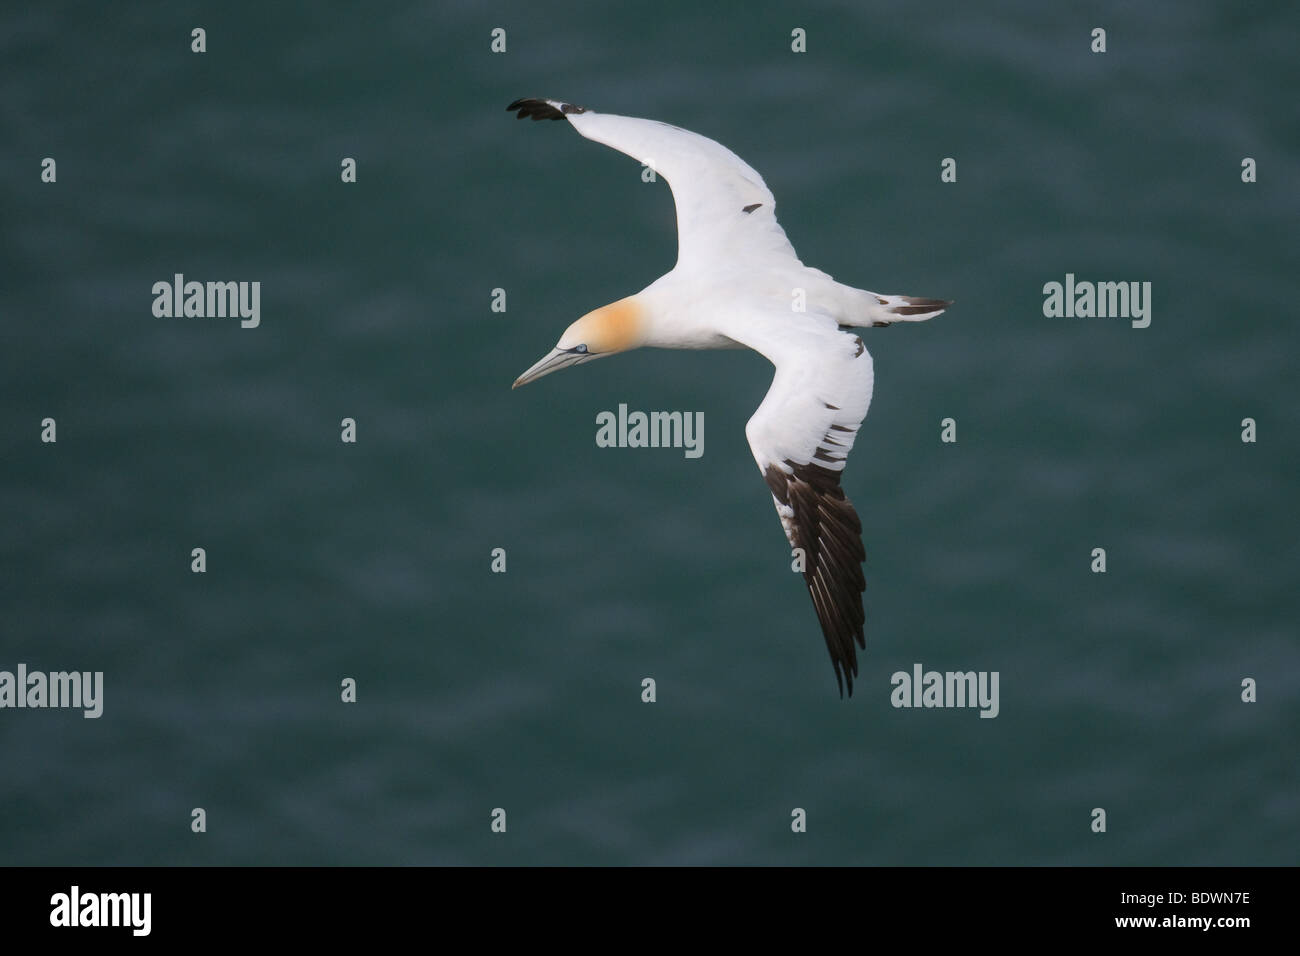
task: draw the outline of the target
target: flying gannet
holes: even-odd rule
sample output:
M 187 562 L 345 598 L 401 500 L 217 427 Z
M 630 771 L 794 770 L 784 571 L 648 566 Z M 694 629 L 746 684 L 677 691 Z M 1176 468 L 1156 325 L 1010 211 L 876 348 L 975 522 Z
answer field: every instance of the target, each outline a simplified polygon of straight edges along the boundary
M 721 144 L 692 132 L 657 121 L 605 114 L 561 101 L 525 98 L 508 105 L 520 118 L 567 120 L 582 136 L 629 155 L 662 176 L 671 186 L 677 214 L 678 256 L 675 268 L 639 292 L 588 313 L 569 326 L 551 352 L 519 376 L 512 387 L 521 386 L 559 369 L 639 347 L 697 349 L 750 347 L 775 365 L 773 384 L 746 427 L 746 435 L 791 546 L 802 551 L 804 574 L 843 697 L 846 681 L 850 697 L 858 668 L 854 642 L 865 650 L 861 523 L 840 485 L 846 459 L 870 404 L 874 380 L 872 359 L 861 338 L 847 330 L 926 320 L 943 312 L 951 301 L 874 293 L 845 285 L 801 262 L 776 219 L 774 197 L 755 170 Z

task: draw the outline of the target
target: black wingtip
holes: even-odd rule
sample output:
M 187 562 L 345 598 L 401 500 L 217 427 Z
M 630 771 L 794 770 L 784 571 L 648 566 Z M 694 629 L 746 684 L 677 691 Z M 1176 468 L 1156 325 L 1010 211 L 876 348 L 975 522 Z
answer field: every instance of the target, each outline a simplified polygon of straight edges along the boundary
M 839 662 L 835 662 L 837 682 L 839 684 L 840 696 L 842 700 L 845 698 L 847 689 L 847 696 L 850 700 L 853 696 L 854 684 L 854 680 L 857 675 L 857 669 L 856 664 L 844 667 L 842 674 Z
M 841 699 L 853 696 L 853 685 L 859 673 L 856 648 L 865 649 L 865 616 L 861 595 L 866 588 L 862 567 L 866 555 L 861 542 L 861 521 L 840 486 L 841 471 L 828 469 L 813 462 L 798 464 L 788 459 L 780 466 L 773 464 L 764 469 L 764 478 L 778 506 L 787 506 L 793 513 L 786 526 L 791 545 L 804 549 L 809 561 L 803 575 L 816 612 L 836 678 Z M 826 458 L 835 442 L 832 438 L 829 446 L 818 446 L 819 457 Z
M 507 107 L 507 111 L 516 112 L 516 119 L 523 119 L 527 116 L 535 121 L 548 119 L 553 120 L 564 120 L 568 114 L 580 114 L 586 112 L 585 108 L 567 103 L 560 103 L 558 107 L 545 99 L 533 98 L 521 98 L 515 100 Z
M 954 304 L 952 300 L 945 300 L 906 296 L 899 296 L 901 300 L 908 304 L 901 306 L 895 306 L 888 310 L 895 314 L 906 316 L 919 315 L 942 311 Z

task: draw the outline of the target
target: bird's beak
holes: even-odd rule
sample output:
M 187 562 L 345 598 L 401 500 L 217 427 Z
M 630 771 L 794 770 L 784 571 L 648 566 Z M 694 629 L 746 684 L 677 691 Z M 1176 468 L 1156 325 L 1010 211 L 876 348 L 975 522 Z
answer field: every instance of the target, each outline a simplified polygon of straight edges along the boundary
M 573 365 L 578 364 L 592 357 L 590 353 L 578 353 L 553 348 L 552 351 L 520 375 L 512 385 L 512 389 L 527 384 L 552 372 Z

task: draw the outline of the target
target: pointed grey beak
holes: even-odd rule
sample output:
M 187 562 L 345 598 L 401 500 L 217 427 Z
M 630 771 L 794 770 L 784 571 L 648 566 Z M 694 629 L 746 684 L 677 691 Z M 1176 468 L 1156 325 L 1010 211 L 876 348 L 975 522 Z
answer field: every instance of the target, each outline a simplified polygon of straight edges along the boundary
M 592 354 L 571 352 L 553 348 L 550 353 L 532 366 L 519 376 L 512 385 L 512 389 L 529 383 L 554 371 L 583 362 L 593 357 Z

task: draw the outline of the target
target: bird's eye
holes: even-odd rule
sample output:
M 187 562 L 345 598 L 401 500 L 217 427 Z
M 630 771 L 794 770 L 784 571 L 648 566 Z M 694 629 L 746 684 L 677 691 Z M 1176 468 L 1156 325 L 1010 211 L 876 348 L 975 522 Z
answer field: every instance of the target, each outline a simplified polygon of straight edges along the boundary
M 588 352 L 588 348 L 586 344 L 580 344 L 571 350 L 579 354 L 585 354 Z

